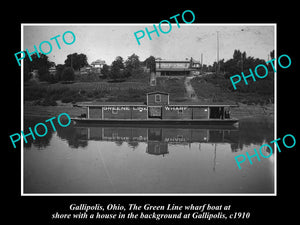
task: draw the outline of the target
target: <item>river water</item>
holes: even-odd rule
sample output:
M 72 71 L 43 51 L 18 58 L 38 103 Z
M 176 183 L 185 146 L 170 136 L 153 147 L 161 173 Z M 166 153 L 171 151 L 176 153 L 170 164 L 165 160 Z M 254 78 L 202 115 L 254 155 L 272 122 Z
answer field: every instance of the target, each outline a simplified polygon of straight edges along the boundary
M 23 184 L 24 194 L 136 194 L 274 194 L 274 164 L 275 154 L 268 158 L 252 158 L 253 163 L 251 166 L 248 160 L 240 165 L 243 169 L 239 170 L 234 157 L 247 152 L 252 156 L 254 147 L 258 150 L 261 145 L 274 140 L 274 124 L 263 119 L 259 120 L 248 119 L 240 121 L 239 127 L 163 127 L 155 126 L 151 127 L 141 126 L 137 127 L 79 126 L 72 124 L 65 128 L 56 125 L 55 133 L 49 125 L 48 135 L 32 140 L 28 136 L 28 143 L 24 144 L 23 157 Z M 24 134 L 28 126 L 32 127 L 39 122 L 45 122 L 41 117 L 33 120 L 25 120 Z M 264 148 L 263 152 L 266 156 L 269 150 Z

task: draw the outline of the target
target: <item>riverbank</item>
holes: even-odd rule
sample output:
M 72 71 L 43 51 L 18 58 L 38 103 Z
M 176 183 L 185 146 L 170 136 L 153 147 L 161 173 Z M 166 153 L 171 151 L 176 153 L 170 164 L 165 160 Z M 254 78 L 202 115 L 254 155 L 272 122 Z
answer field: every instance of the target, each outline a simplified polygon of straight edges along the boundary
M 35 82 L 27 83 L 24 87 L 24 101 L 35 101 L 35 105 L 46 106 L 57 106 L 56 102 L 60 101 L 64 103 L 76 103 L 84 101 L 96 101 L 119 102 L 146 102 L 146 93 L 157 91 L 163 91 L 169 93 L 172 100 L 180 102 L 186 100 L 184 83 L 185 77 L 177 77 L 175 78 L 162 78 L 157 80 L 156 86 L 149 86 L 148 81 L 142 80 L 128 81 L 112 83 L 107 81 L 89 82 L 79 82 L 79 81 L 72 83 L 54 83 L 54 84 L 43 82 Z
M 126 102 L 147 102 L 146 93 L 157 91 L 161 91 L 169 93 L 171 102 L 182 103 L 201 104 L 205 105 L 216 104 L 225 104 L 238 105 L 239 107 L 230 109 L 232 117 L 239 119 L 265 117 L 267 120 L 274 121 L 274 102 L 272 94 L 257 92 L 248 92 L 246 88 L 238 92 L 230 91 L 226 86 L 227 79 L 222 76 L 212 75 L 198 77 L 161 77 L 157 78 L 156 86 L 149 86 L 147 76 L 138 77 L 138 79 L 115 83 L 112 83 L 105 80 L 94 82 L 83 82 L 77 81 L 73 83 L 56 83 L 52 84 L 43 82 L 28 82 L 24 87 L 24 113 L 25 117 L 52 117 L 64 113 L 68 113 L 71 117 L 75 117 L 85 113 L 85 109 L 73 107 L 73 104 L 78 104 L 81 102 L 96 102 L 100 104 L 100 102 L 122 102 L 126 105 Z
M 24 114 L 25 118 L 36 117 L 44 117 L 49 118 L 55 116 L 57 116 L 62 113 L 68 113 L 71 117 L 75 117 L 87 112 L 85 110 L 85 109 L 77 107 L 73 107 L 73 103 L 63 103 L 60 101 L 56 101 L 58 105 L 54 106 L 45 106 L 37 105 L 32 101 L 24 101 Z M 256 104 L 249 105 L 240 103 L 242 104 L 238 104 L 239 107 L 235 107 L 231 109 L 231 116 L 235 118 L 241 119 L 252 118 L 260 118 L 264 117 L 267 121 L 274 121 L 274 104 L 260 105 L 254 105 Z

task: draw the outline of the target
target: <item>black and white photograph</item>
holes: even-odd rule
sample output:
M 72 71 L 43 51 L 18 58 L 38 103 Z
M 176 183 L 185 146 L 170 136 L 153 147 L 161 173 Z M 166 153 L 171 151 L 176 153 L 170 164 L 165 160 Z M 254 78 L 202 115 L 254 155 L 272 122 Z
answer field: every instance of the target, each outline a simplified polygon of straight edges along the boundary
M 192 224 L 294 224 L 297 220 L 298 206 L 294 203 L 298 192 L 297 177 L 298 165 L 297 138 L 298 110 L 297 103 L 299 51 L 296 24 L 297 18 L 296 5 L 289 2 L 188 2 L 159 2 L 92 2 L 27 2 L 7 6 L 2 18 L 3 25 L 2 78 L 2 119 L 7 131 L 7 145 L 2 158 L 4 165 L 2 180 L 4 199 L 2 219 L 11 223 L 71 225 L 142 224 Z
M 290 57 L 282 55 L 280 65 L 277 64 L 277 27 L 275 23 L 179 23 L 170 22 L 154 23 L 98 24 L 87 24 L 65 23 L 60 24 L 22 23 L 21 28 L 21 51 L 15 54 L 16 66 L 21 63 L 22 77 L 21 84 L 22 90 L 21 117 L 24 142 L 21 146 L 21 192 L 23 196 L 88 195 L 96 196 L 113 195 L 217 196 L 276 196 L 277 174 L 276 155 L 271 143 L 276 137 L 277 74 L 274 66 L 288 67 Z M 12 148 L 19 140 L 17 135 L 12 137 Z

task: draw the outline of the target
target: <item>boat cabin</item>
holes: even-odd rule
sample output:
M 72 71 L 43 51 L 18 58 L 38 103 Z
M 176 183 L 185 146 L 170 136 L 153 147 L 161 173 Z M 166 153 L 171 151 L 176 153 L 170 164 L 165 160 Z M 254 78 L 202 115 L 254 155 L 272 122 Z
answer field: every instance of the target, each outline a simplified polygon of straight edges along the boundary
M 87 110 L 86 115 L 86 119 L 99 120 L 143 120 L 147 121 L 152 120 L 186 120 L 190 121 L 197 120 L 226 120 L 230 119 L 230 107 L 234 107 L 231 105 L 207 105 L 185 104 L 170 103 L 169 98 L 169 94 L 164 92 L 157 91 L 155 92 L 147 93 L 147 103 L 109 103 L 105 102 L 101 104 L 97 105 L 81 105 L 81 107 L 85 107 Z

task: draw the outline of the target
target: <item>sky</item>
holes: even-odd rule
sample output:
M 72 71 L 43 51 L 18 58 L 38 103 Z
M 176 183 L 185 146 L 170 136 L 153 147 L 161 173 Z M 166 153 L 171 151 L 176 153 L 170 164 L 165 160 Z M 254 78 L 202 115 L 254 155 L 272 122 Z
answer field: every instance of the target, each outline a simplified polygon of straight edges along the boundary
M 48 41 L 52 44 L 52 52 L 48 54 L 49 60 L 59 64 L 63 64 L 68 54 L 77 53 L 83 53 L 87 56 L 89 64 L 98 59 L 106 60 L 106 64 L 110 65 L 117 56 L 121 56 L 125 60 L 134 53 L 139 56 L 141 62 L 151 55 L 155 57 L 159 57 L 165 60 L 183 60 L 192 58 L 199 61 L 203 53 L 203 63 L 207 65 L 212 65 L 217 59 L 217 31 L 219 35 L 219 59 L 225 59 L 225 61 L 231 58 L 235 49 L 246 52 L 248 56 L 267 60 L 270 52 L 275 49 L 275 26 L 272 24 L 226 24 L 181 24 L 179 29 L 176 23 L 171 23 L 172 27 L 170 32 L 165 34 L 160 31 L 156 22 L 156 26 L 159 32 L 159 38 L 155 32 L 151 33 L 152 41 L 148 38 L 145 28 L 146 26 L 150 32 L 154 29 L 152 24 L 23 24 L 23 42 L 22 49 L 26 49 L 30 52 L 34 52 L 34 44 L 38 49 L 41 42 Z M 72 45 L 66 45 L 61 38 L 66 31 L 71 31 L 75 34 L 76 40 Z M 140 46 L 133 34 L 142 29 L 145 33 L 144 38 L 140 39 Z M 56 42 L 50 38 L 60 35 L 57 39 L 62 49 L 58 49 Z M 169 28 L 168 23 L 163 23 L 161 28 L 166 32 Z M 72 37 L 68 32 L 65 36 L 67 42 L 72 42 Z M 48 52 L 49 48 L 48 44 L 43 44 L 42 48 L 44 52 Z

